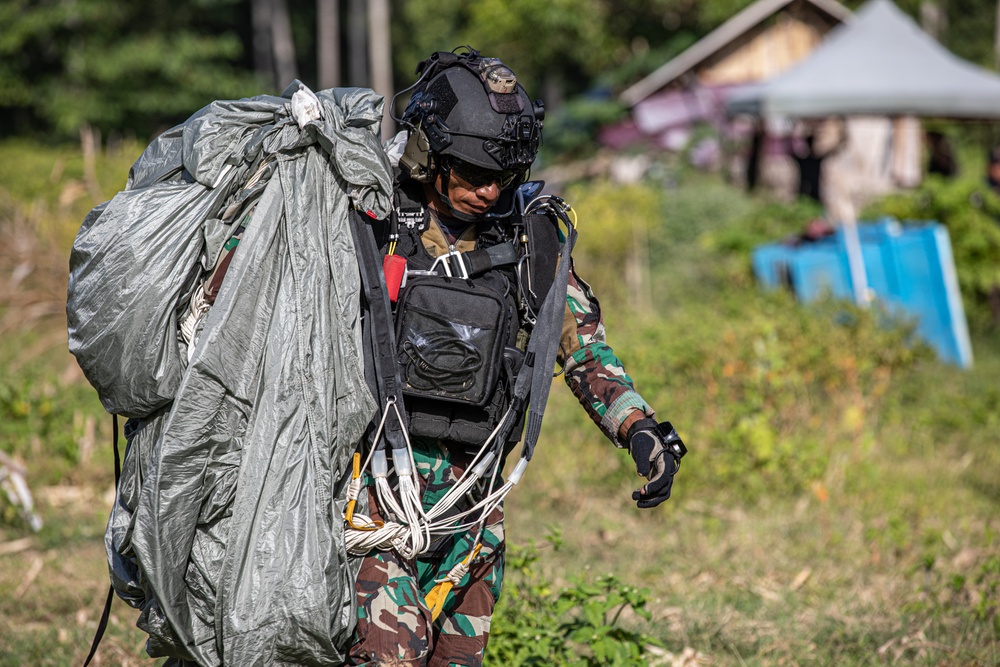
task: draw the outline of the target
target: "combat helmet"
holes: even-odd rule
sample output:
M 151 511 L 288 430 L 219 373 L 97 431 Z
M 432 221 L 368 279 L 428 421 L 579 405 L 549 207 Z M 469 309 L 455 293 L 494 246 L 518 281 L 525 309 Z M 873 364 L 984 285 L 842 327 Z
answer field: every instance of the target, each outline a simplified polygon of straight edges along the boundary
M 512 71 L 500 59 L 484 57 L 470 46 L 463 52 L 436 52 L 417 66 L 418 81 L 410 88 L 413 92 L 400 121 L 410 132 L 399 164 L 405 175 L 419 182 L 430 183 L 440 170 L 447 174 L 453 166 L 460 164 L 463 175 L 471 173 L 495 177 L 502 188 L 522 183 L 541 143 L 544 106 L 540 99 L 532 102 Z

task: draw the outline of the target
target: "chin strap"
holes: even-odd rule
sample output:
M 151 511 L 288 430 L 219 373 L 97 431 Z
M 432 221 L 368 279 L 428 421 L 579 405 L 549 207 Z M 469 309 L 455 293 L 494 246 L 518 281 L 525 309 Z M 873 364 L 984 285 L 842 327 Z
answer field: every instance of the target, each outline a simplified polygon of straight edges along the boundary
M 436 185 L 432 185 L 438 197 L 447 209 L 447 215 L 465 223 L 475 223 L 493 220 L 500 220 L 508 218 L 515 211 L 515 197 L 509 197 L 510 204 L 505 211 L 496 212 L 492 209 L 482 215 L 473 215 L 462 213 L 456 210 L 447 194 L 450 177 L 450 170 L 446 167 L 441 167 L 442 173 L 443 192 L 437 189 Z M 503 191 L 515 191 L 523 182 L 523 178 L 519 178 L 501 192 L 501 200 Z
M 448 209 L 448 215 L 462 222 L 470 223 L 474 223 L 481 220 L 483 216 L 478 216 L 462 213 L 455 209 L 448 195 L 448 187 L 451 176 L 450 166 L 446 164 L 442 164 L 440 168 L 442 176 L 443 191 L 437 189 L 436 183 L 432 181 L 434 189 L 438 197 Z

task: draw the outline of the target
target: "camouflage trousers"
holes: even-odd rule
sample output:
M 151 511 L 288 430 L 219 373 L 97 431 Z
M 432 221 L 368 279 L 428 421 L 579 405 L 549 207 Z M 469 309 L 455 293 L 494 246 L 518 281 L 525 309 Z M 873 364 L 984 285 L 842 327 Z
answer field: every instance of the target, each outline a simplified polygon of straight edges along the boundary
M 475 533 L 462 533 L 441 538 L 428 553 L 411 560 L 404 559 L 394 551 L 374 551 L 363 558 L 357 582 L 358 620 L 348 659 L 351 665 L 395 665 L 441 667 L 450 666 L 481 667 L 488 640 L 492 613 L 501 588 L 505 552 L 502 508 L 496 508 L 489 517 L 481 539 L 482 549 L 469 566 L 469 572 L 450 593 L 440 615 L 434 621 L 424 598 L 473 547 Z M 422 503 L 426 511 L 454 485 L 471 459 L 465 454 L 453 454 L 438 441 L 414 440 L 413 446 L 416 469 L 421 481 Z M 369 486 L 370 516 L 381 520 L 373 488 Z

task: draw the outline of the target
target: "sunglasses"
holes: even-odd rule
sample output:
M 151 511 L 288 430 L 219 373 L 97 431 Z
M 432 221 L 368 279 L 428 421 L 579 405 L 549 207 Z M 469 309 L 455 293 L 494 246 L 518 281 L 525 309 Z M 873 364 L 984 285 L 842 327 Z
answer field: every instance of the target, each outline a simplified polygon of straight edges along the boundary
M 512 184 L 523 172 L 519 170 L 494 170 L 471 164 L 461 160 L 453 159 L 449 162 L 451 171 L 474 188 L 482 187 L 496 183 L 501 190 Z

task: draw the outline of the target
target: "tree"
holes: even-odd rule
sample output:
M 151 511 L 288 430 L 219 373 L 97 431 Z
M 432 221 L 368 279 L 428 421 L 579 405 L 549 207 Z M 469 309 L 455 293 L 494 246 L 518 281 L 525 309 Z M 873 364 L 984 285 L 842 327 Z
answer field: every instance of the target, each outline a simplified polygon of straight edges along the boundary
M 945 26 L 944 44 L 957 55 L 981 65 L 991 67 L 995 65 L 994 39 L 996 4 L 995 0 L 949 0 L 942 3 L 946 17 Z
M 281 90 L 299 76 L 296 62 L 295 43 L 292 33 L 292 24 L 286 0 L 250 0 L 253 28 L 253 40 L 255 59 L 255 68 L 259 79 L 272 83 L 273 90 Z
M 349 0 L 348 9 L 348 83 L 352 86 L 369 86 L 368 77 L 367 53 L 366 46 L 367 42 L 365 38 L 367 33 L 365 0 Z
M 317 48 L 317 84 L 322 89 L 340 86 L 340 5 L 339 0 L 317 0 L 316 4 L 317 10 L 316 30 Z
M 473 4 L 459 0 L 397 0 L 393 27 L 397 70 L 403 81 L 413 81 L 413 66 L 435 50 L 450 50 L 459 45 L 470 45 L 486 53 L 500 55 L 515 71 L 530 94 L 543 97 L 550 109 L 556 109 L 562 96 L 575 96 L 597 85 L 623 87 L 658 67 L 747 4 L 752 0 L 710 0 L 702 2 L 691 0 L 480 0 Z
M 63 138 L 76 137 L 80 128 L 89 124 L 108 132 L 124 131 L 146 136 L 166 124 L 176 122 L 212 100 L 260 92 L 260 86 L 244 59 L 243 39 L 234 27 L 242 26 L 237 0 L 149 0 L 143 3 L 120 3 L 113 0 L 8 0 L 0 4 L 0 134 L 22 134 L 32 131 Z
M 505 59 L 531 95 L 545 99 L 552 120 L 561 100 L 587 95 L 590 106 L 601 93 L 606 99 L 658 67 L 754 0 L 476 0 L 378 0 L 392 5 L 389 11 L 373 9 L 367 0 L 151 0 L 138 3 L 113 0 L 0 0 L 0 136 L 31 132 L 62 138 L 76 137 L 80 126 L 91 124 L 104 132 L 129 131 L 143 136 L 175 122 L 212 100 L 279 92 L 295 77 L 322 89 L 345 81 L 349 85 L 375 87 L 388 96 L 394 86 L 384 73 L 368 43 L 368 20 L 390 20 L 394 80 L 402 89 L 415 81 L 414 66 L 433 52 L 468 45 Z M 992 0 L 935 0 L 947 16 L 941 41 L 959 55 L 985 65 L 993 64 L 996 3 Z M 897 0 L 898 6 L 917 17 L 923 0 Z M 340 77 L 340 32 L 344 32 L 344 77 Z M 594 107 L 587 116 L 605 118 L 609 110 Z M 854 9 L 864 0 L 845 0 Z
M 271 0 L 250 0 L 251 13 L 253 29 L 252 39 L 254 58 L 254 65 L 257 76 L 264 81 L 273 81 L 275 69 L 270 25 L 271 13 Z
M 369 47 L 371 70 L 371 88 L 389 100 L 394 95 L 391 58 L 390 27 L 390 11 L 389 0 L 369 0 Z M 387 103 L 383 116 L 383 136 L 388 137 L 395 133 L 395 125 L 389 112 Z

